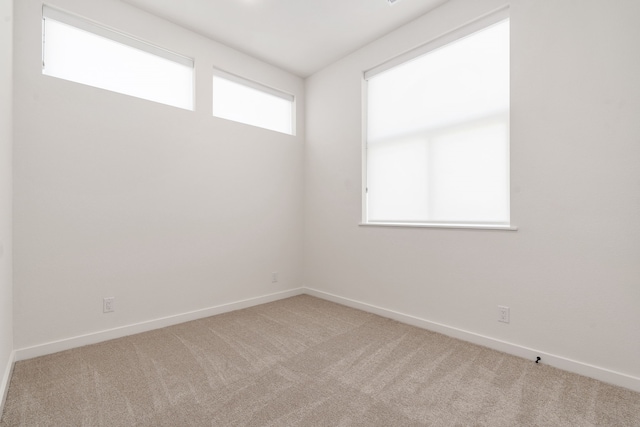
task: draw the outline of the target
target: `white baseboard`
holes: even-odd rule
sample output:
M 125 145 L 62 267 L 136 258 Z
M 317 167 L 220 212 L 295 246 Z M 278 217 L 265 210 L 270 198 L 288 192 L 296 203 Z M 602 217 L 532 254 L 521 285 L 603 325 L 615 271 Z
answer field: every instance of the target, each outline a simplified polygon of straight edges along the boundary
M 493 349 L 516 356 L 535 361 L 537 357 L 541 357 L 541 363 L 555 367 L 559 369 L 588 377 L 604 382 L 640 392 L 640 378 L 555 355 L 541 351 L 503 341 L 427 320 L 372 305 L 310 288 L 303 288 L 306 294 L 392 319 L 407 324 Z
M 0 387 L 0 396 L 4 399 L 8 386 L 13 362 L 32 358 L 139 333 L 262 304 L 302 294 L 306 294 L 399 321 L 403 323 L 429 330 L 506 353 L 534 361 L 537 357 L 541 357 L 541 363 L 635 391 L 640 392 L 640 378 L 522 346 L 478 334 L 391 310 L 310 288 L 298 288 L 285 291 L 176 315 L 74 337 L 16 350 L 12 354 L 10 362 Z
M 305 293 L 303 288 L 289 290 L 216 306 L 194 311 L 147 321 L 73 337 L 15 350 L 15 360 L 20 361 L 92 344 L 161 328 L 199 319 L 275 301 Z
M 0 418 L 2 415 L 7 395 L 12 374 L 15 361 L 16 353 L 15 351 L 12 351 L 9 357 L 7 364 L 3 373 L 2 379 L 0 383 Z

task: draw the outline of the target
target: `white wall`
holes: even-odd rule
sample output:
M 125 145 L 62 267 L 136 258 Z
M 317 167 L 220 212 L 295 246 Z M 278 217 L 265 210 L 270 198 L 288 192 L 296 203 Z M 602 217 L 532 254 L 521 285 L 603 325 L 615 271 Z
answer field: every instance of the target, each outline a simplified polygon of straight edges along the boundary
M 308 78 L 306 86 L 307 116 L 305 251 L 305 286 L 342 297 L 434 322 L 519 347 L 526 347 L 601 370 L 610 370 L 640 384 L 640 151 L 640 56 L 638 52 L 640 4 L 637 0 L 514 0 L 511 5 L 512 65 L 511 145 L 512 149 L 512 218 L 519 231 L 509 231 L 360 227 L 361 210 L 362 72 L 390 58 L 504 4 L 504 0 L 454 0 Z M 497 305 L 511 307 L 511 324 L 497 323 Z
M 196 112 L 187 111 L 41 75 L 41 0 L 21 0 L 15 4 L 15 85 L 15 146 L 14 151 L 15 217 L 15 348 L 20 349 L 193 311 L 300 287 L 301 277 L 304 108 L 303 80 L 115 0 L 52 0 L 47 3 L 196 59 Z M 290 136 L 211 117 L 211 70 L 214 66 L 296 95 L 298 136 Z M 102 298 L 115 296 L 115 313 L 102 314 Z M 271 283 L 271 271 L 279 271 L 279 283 Z
M 5 393 L 8 386 L 9 374 L 13 359 L 13 316 L 12 253 L 12 108 L 12 99 L 13 5 L 13 0 L 0 0 L 0 412 L 2 409 Z
M 15 4 L 15 63 L 14 158 L 14 299 L 15 349 L 23 348 L 304 286 L 327 292 L 633 377 L 640 377 L 640 285 L 640 170 L 637 166 L 640 155 L 640 60 L 637 53 L 639 3 L 634 0 L 519 0 L 512 3 L 512 215 L 518 232 L 360 227 L 361 207 L 361 72 L 502 4 L 504 0 L 455 0 L 332 65 L 307 80 L 306 127 L 303 111 L 305 86 L 298 78 L 114 0 L 56 0 L 49 3 L 197 59 L 197 110 L 190 112 L 41 75 L 40 0 L 23 0 Z M 213 65 L 298 95 L 297 138 L 211 118 L 210 69 Z M 0 370 L 11 349 L 11 226 L 3 222 L 0 237 L 4 244 L 0 341 Z M 2 219 L 10 219 L 10 116 L 11 78 L 1 75 L 2 123 Z M 496 322 L 498 304 L 512 307 L 510 325 Z M 102 314 L 102 297 L 116 296 L 116 313 Z M 11 42 L 2 37 L 1 59 L 10 58 Z M 271 284 L 271 271 L 280 271 L 280 283 Z M 12 2 L 1 0 L 3 15 Z

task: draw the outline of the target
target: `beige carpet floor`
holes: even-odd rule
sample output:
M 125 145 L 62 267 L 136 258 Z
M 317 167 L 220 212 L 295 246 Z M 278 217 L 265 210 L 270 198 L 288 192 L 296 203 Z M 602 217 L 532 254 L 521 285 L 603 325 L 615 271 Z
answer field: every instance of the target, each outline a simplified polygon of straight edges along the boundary
M 0 427 L 13 426 L 473 426 L 640 426 L 640 394 L 593 380 L 312 297 L 300 296 L 280 301 L 16 363 Z

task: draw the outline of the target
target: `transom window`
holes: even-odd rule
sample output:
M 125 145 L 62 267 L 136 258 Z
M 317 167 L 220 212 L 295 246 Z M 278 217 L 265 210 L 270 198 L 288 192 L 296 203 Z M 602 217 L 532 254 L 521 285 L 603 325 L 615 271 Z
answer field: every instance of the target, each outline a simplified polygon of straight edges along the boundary
M 216 69 L 213 74 L 213 116 L 292 135 L 295 134 L 294 127 L 294 96 L 247 79 Z
M 193 60 L 104 27 L 93 22 L 44 5 L 43 10 L 43 74 L 91 86 L 185 109 L 193 110 L 193 68 Z

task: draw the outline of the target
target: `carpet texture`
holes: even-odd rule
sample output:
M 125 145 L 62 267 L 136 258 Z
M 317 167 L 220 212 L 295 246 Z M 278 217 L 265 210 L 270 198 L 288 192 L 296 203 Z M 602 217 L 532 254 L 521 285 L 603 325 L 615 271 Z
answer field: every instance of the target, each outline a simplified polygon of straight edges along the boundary
M 305 295 L 16 363 L 0 426 L 423 426 L 640 426 L 640 394 L 556 369 Z

